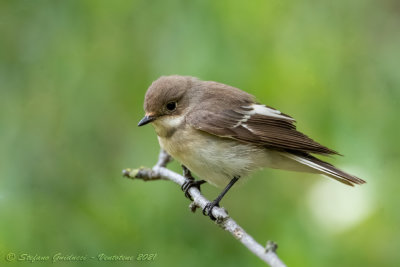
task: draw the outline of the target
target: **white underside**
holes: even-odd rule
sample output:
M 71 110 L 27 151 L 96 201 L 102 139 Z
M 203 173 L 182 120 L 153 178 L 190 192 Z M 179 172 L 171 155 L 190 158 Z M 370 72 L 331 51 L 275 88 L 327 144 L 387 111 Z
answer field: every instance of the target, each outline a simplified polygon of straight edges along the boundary
M 177 118 L 166 119 L 153 123 L 156 130 L 161 147 L 200 178 L 218 187 L 225 187 L 233 177 L 245 177 L 255 170 L 265 167 L 289 170 L 311 172 L 315 172 L 315 170 L 296 161 L 287 157 L 282 153 L 242 143 L 232 139 L 218 137 L 192 128 L 188 126 L 180 128 L 170 137 L 163 136 L 167 128 L 165 126 L 171 124 L 170 120 L 173 120 L 174 127 L 176 127 L 176 122 L 181 120 Z

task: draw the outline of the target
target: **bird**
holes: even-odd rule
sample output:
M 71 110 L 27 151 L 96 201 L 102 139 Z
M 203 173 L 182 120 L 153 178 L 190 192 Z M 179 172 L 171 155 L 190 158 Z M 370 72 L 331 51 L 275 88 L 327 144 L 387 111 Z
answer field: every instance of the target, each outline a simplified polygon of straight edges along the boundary
M 181 187 L 186 197 L 191 198 L 187 191 L 192 187 L 200 189 L 200 185 L 206 182 L 223 189 L 215 200 L 207 204 L 202 213 L 215 220 L 211 210 L 220 204 L 221 199 L 238 180 L 242 180 L 256 170 L 266 168 L 321 174 L 334 179 L 344 184 L 351 186 L 366 183 L 363 179 L 347 173 L 314 156 L 341 155 L 334 150 L 322 145 L 296 129 L 295 119 L 288 115 L 274 108 L 259 103 L 253 95 L 234 87 L 225 84 L 212 81 L 204 81 L 192 76 L 169 75 L 160 77 L 152 83 L 145 94 L 144 103 L 145 116 L 139 121 L 138 126 L 150 124 L 154 127 L 161 148 L 181 163 L 186 181 Z M 192 172 L 202 179 L 195 181 Z

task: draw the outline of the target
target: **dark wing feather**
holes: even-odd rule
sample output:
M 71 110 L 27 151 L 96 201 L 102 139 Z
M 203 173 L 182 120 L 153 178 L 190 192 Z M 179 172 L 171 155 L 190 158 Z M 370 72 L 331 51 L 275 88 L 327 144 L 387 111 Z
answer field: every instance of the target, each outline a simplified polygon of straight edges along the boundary
M 207 109 L 196 110 L 196 112 L 189 114 L 187 120 L 189 124 L 198 129 L 217 136 L 226 137 L 253 144 L 273 149 L 298 151 L 300 152 L 322 154 L 338 154 L 338 153 L 316 142 L 300 132 L 296 130 L 293 118 L 279 112 L 279 116 L 271 116 L 258 114 L 253 112 L 251 106 L 240 106 L 235 109 L 226 109 L 219 112 L 211 111 Z
M 286 151 L 290 153 L 289 157 L 293 159 L 311 167 L 309 163 L 310 162 L 317 165 L 317 169 L 321 171 L 325 175 L 337 180 L 338 181 L 351 186 L 355 184 L 363 184 L 367 182 L 353 175 L 347 173 L 337 168 L 331 164 L 327 162 L 321 160 L 307 153 L 295 151 Z

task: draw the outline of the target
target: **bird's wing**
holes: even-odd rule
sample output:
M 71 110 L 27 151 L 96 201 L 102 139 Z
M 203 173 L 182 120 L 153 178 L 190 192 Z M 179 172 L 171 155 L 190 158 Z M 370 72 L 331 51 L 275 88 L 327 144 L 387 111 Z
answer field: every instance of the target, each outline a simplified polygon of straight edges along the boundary
M 339 169 L 327 162 L 321 160 L 307 153 L 297 152 L 290 153 L 282 153 L 283 156 L 290 158 L 317 171 L 324 175 L 334 179 L 345 184 L 352 186 L 355 184 L 362 184 L 366 183 L 364 180 L 355 176 L 345 172 Z
M 293 118 L 275 109 L 263 105 L 251 103 L 245 105 L 241 105 L 234 108 L 220 110 L 212 107 L 208 109 L 206 106 L 188 114 L 187 121 L 192 127 L 218 136 L 235 139 L 244 142 L 273 149 L 321 154 L 338 154 L 338 153 L 316 142 L 300 132 L 296 130 L 295 121 Z

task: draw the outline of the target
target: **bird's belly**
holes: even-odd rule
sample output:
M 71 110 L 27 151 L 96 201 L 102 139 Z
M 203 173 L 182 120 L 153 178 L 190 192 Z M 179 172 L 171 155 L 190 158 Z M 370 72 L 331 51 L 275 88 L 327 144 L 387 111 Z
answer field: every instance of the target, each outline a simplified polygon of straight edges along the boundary
M 186 128 L 176 132 L 173 136 L 167 138 L 158 136 L 161 147 L 169 153 L 173 157 L 184 165 L 201 179 L 203 179 L 212 184 L 219 187 L 225 187 L 234 176 L 241 177 L 248 175 L 253 170 L 269 164 L 268 155 L 264 149 L 239 142 L 231 139 L 218 137 L 201 131 L 190 128 Z

